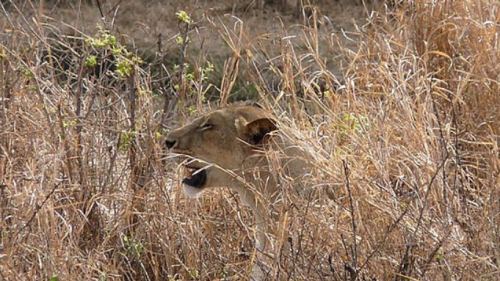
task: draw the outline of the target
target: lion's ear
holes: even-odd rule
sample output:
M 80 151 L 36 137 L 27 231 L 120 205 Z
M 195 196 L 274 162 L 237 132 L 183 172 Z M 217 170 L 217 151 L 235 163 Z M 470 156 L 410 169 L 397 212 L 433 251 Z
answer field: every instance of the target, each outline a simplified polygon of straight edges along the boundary
M 259 145 L 264 143 L 267 134 L 278 129 L 275 123 L 275 121 L 270 118 L 261 118 L 248 122 L 242 118 L 236 119 L 236 126 L 238 131 L 241 138 L 246 142 L 253 145 Z

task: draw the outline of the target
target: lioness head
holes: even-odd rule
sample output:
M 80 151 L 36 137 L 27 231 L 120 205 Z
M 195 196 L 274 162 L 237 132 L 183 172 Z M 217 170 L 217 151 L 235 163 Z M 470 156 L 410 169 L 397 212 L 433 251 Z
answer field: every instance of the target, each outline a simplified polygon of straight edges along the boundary
M 204 189 L 212 187 L 230 187 L 235 184 L 234 175 L 252 155 L 257 155 L 260 147 L 266 140 L 269 133 L 277 129 L 274 121 L 269 113 L 257 106 L 233 106 L 213 111 L 198 118 L 186 125 L 174 130 L 167 135 L 166 146 L 175 154 L 185 157 L 183 164 L 187 171 L 187 175 L 182 181 L 186 193 L 191 196 L 198 196 Z

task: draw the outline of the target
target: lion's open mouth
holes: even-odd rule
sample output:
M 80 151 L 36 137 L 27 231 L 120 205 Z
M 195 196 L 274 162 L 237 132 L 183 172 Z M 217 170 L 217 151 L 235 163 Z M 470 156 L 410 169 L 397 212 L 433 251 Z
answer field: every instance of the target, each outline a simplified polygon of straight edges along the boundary
M 207 179 L 207 173 L 205 168 L 199 168 L 191 166 L 184 166 L 186 167 L 188 176 L 183 179 L 182 183 L 192 187 L 198 188 L 202 188 L 205 184 Z

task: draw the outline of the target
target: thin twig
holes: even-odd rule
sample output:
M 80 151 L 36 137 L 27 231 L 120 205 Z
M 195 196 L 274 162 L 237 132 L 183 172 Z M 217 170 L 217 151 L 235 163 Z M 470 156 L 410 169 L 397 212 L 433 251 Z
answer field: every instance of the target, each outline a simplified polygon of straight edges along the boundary
M 55 191 L 59 186 L 59 184 L 55 184 L 53 188 L 51 190 L 45 197 L 41 204 L 37 204 L 33 213 L 26 223 L 21 227 L 14 236 L 15 237 L 17 236 L 29 226 L 30 226 L 32 222 L 41 209 L 50 198 Z M 25 234 L 21 240 L 25 240 L 23 239 L 27 237 Z M 15 241 L 14 239 L 13 242 Z
M 356 280 L 358 275 L 357 262 L 357 226 L 356 224 L 354 206 L 352 192 L 349 177 L 350 173 L 347 161 L 343 160 L 342 162 L 343 164 L 345 180 L 345 184 L 348 192 L 350 207 L 352 234 L 353 245 L 351 249 L 352 251 L 352 263 L 351 267 L 347 268 L 351 274 L 351 280 Z

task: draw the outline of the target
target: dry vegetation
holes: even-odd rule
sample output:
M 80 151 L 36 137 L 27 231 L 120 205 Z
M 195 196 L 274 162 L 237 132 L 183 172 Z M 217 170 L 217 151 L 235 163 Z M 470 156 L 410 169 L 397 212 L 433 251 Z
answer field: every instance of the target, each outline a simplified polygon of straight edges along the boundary
M 499 115 L 499 5 L 495 0 L 433 1 L 413 1 L 368 13 L 366 23 L 346 34 L 329 32 L 323 17 L 313 12 L 303 25 L 293 27 L 295 35 L 285 26 L 268 35 L 254 36 L 255 31 L 238 18 L 190 11 L 192 20 L 171 14 L 178 35 L 169 34 L 149 58 L 139 58 L 126 31 L 113 29 L 112 14 L 100 21 L 100 31 L 83 32 L 83 26 L 63 24 L 46 16 L 36 1 L 1 1 L 0 33 L 0 280 L 247 280 L 254 259 L 252 215 L 231 192 L 208 194 L 200 200 L 186 199 L 178 185 L 176 165 L 166 156 L 162 142 L 165 132 L 187 118 L 222 103 L 251 96 L 261 101 L 280 118 L 281 127 L 299 146 L 312 154 L 313 176 L 308 184 L 311 189 L 329 187 L 333 200 L 310 200 L 286 193 L 284 203 L 276 207 L 280 219 L 276 241 L 283 242 L 293 237 L 291 246 L 276 251 L 269 280 L 498 280 L 500 260 Z M 225 62 L 209 64 L 210 53 L 201 37 L 208 29 L 215 39 L 225 43 Z M 95 11 L 99 7 L 82 5 Z

